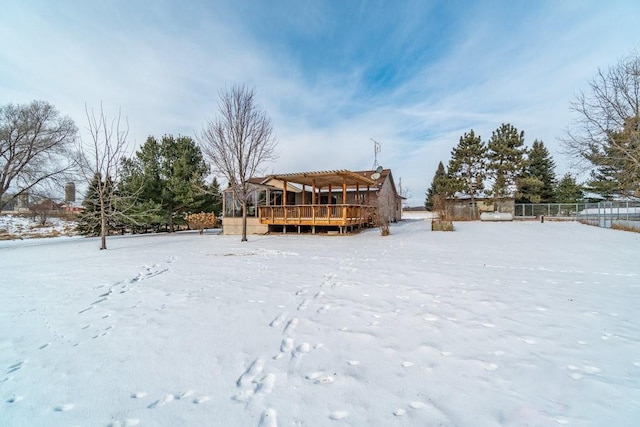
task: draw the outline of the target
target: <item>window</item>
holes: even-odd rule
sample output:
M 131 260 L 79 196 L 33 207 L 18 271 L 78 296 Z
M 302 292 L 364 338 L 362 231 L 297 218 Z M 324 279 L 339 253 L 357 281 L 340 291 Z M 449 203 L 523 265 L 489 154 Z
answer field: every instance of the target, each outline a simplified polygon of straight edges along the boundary
M 232 192 L 229 191 L 224 193 L 224 217 L 242 217 L 242 208 L 240 203 L 234 197 Z
M 271 198 L 270 205 L 273 206 L 278 206 L 282 205 L 282 191 L 280 190 L 272 190 L 271 193 Z

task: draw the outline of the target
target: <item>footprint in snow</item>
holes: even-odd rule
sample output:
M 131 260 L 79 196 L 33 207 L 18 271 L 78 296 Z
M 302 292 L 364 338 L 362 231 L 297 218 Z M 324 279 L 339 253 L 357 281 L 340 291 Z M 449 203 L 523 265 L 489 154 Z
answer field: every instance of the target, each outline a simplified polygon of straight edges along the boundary
M 53 409 L 57 412 L 66 412 L 71 410 L 72 408 L 73 410 L 74 404 L 65 404 L 57 406 Z
M 349 416 L 349 412 L 345 410 L 341 410 L 339 411 L 335 411 L 329 414 L 329 418 L 333 420 L 340 420 L 345 418 Z
M 260 380 L 258 381 L 255 392 L 257 394 L 268 394 L 272 392 L 275 384 L 275 375 L 270 373 L 265 376 Z
M 315 380 L 314 383 L 315 384 L 329 384 L 334 382 L 336 377 L 336 376 L 335 372 L 333 375 L 330 375 L 324 376 Z
M 326 313 L 330 308 L 330 306 L 328 305 L 324 305 L 318 309 L 317 312 L 317 313 L 322 314 Z
M 278 314 L 269 324 L 270 327 L 273 327 L 278 326 L 283 323 L 287 315 L 287 313 L 285 312 Z
M 178 400 L 186 398 L 191 396 L 194 394 L 193 390 L 188 390 L 175 396 L 175 399 Z
M 15 372 L 23 368 L 27 361 L 28 360 L 26 360 L 14 364 L 8 367 L 7 372 L 7 374 L 10 374 Z
M 174 400 L 175 398 L 176 397 L 172 394 L 167 394 L 167 395 L 149 405 L 148 406 L 149 409 L 153 409 L 159 406 L 162 406 Z
M 292 355 L 289 364 L 289 372 L 294 372 L 299 366 L 304 355 L 308 353 L 310 349 L 310 345 L 305 342 L 301 344 L 292 351 Z
M 304 354 L 308 353 L 310 349 L 310 345 L 308 343 L 304 342 L 298 346 L 292 353 L 292 357 L 295 358 L 299 358 L 303 356 Z
M 193 401 L 194 404 L 199 404 L 204 403 L 211 400 L 212 399 L 208 396 L 202 396 L 195 398 Z
M 277 427 L 277 415 L 276 411 L 270 408 L 262 412 L 258 426 L 259 427 Z
M 291 318 L 285 327 L 283 331 L 284 334 L 290 334 L 297 326 L 299 322 L 298 318 Z
M 304 299 L 300 305 L 298 306 L 297 310 L 301 311 L 307 309 L 310 302 L 310 300 L 308 299 Z
M 265 363 L 262 358 L 257 358 L 247 369 L 239 378 L 236 383 L 238 387 L 245 387 L 249 385 L 254 381 L 255 377 L 261 373 L 264 367 Z
M 16 403 L 23 400 L 25 398 L 22 396 L 16 395 L 6 400 L 7 403 Z
M 497 364 L 486 362 L 481 362 L 483 369 L 487 371 L 493 371 L 497 370 L 499 366 Z
M 291 352 L 294 346 L 294 340 L 291 338 L 287 337 L 282 340 L 280 348 L 280 353 L 272 358 L 278 360 L 279 359 L 284 356 L 284 354 Z
M 569 374 L 570 377 L 576 380 L 584 379 L 584 374 L 591 375 L 597 374 L 602 371 L 600 369 L 594 366 L 590 366 L 586 365 L 581 368 L 573 365 L 567 365 L 567 369 L 571 371 Z

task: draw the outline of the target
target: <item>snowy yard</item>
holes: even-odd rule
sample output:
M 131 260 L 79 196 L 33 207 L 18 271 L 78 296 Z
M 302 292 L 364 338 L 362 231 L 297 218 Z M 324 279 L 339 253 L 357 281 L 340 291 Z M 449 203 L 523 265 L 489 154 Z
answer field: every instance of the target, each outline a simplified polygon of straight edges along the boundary
M 238 236 L 187 233 L 110 238 L 108 251 L 98 251 L 98 240 L 78 237 L 0 242 L 0 426 L 447 426 L 482 427 L 507 426 L 640 426 L 640 234 L 601 229 L 573 223 L 457 223 L 455 233 L 430 232 L 429 222 L 416 217 L 394 225 L 390 237 L 380 237 L 375 229 L 348 237 L 297 235 L 250 236 L 250 242 L 241 244 Z

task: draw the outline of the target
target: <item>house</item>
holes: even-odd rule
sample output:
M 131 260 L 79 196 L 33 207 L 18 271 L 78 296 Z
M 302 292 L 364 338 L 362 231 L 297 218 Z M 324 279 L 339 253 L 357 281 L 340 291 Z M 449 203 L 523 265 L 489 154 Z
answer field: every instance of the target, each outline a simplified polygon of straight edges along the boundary
M 274 174 L 261 178 L 253 178 L 248 181 L 250 185 L 250 195 L 247 204 L 247 234 L 264 234 L 268 232 L 320 232 L 337 231 L 341 234 L 371 225 L 376 215 L 383 215 L 384 219 L 393 222 L 400 220 L 402 212 L 402 198 L 398 193 L 390 170 L 380 168 L 376 170 L 356 171 L 343 170 Z M 232 189 L 228 189 L 223 192 L 223 216 L 222 225 L 224 234 L 241 234 L 242 220 L 241 203 L 235 199 Z

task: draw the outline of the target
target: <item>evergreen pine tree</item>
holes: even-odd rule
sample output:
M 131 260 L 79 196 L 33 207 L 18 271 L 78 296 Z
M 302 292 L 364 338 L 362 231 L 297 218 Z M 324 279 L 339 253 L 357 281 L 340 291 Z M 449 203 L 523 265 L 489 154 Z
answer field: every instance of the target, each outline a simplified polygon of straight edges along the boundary
M 559 181 L 555 192 L 555 201 L 559 203 L 578 203 L 583 201 L 584 197 L 584 191 L 582 186 L 578 184 L 574 177 L 570 173 L 566 173 Z
M 78 216 L 77 225 L 77 230 L 81 235 L 95 237 L 100 235 L 100 219 L 98 203 L 98 198 L 96 190 L 101 178 L 99 174 L 96 174 L 93 179 L 88 188 L 82 204 L 83 208 L 82 213 Z
M 528 152 L 528 157 L 523 171 L 517 179 L 517 203 L 552 203 L 554 200 L 554 191 L 556 183 L 555 170 L 555 163 L 546 147 L 542 141 L 535 140 L 531 148 Z
M 469 133 L 466 133 L 460 138 L 459 143 L 452 151 L 451 158 L 448 169 L 452 182 L 454 192 L 458 191 L 471 197 L 472 208 L 472 219 L 475 219 L 475 198 L 478 193 L 484 189 L 484 185 L 486 158 L 487 149 L 480 136 L 476 136 L 472 128 Z
M 95 174 L 93 179 L 88 188 L 83 203 L 83 212 L 79 215 L 77 229 L 79 233 L 86 236 L 95 237 L 101 235 L 101 224 L 100 201 L 97 189 L 100 184 L 104 183 L 100 174 Z M 113 214 L 114 210 L 114 185 L 110 177 L 107 177 L 106 186 L 105 209 L 108 220 L 107 225 L 108 229 L 113 229 L 116 224 L 115 218 Z
M 445 168 L 442 162 L 439 162 L 438 166 L 433 179 L 431 185 L 427 191 L 426 196 L 425 203 L 425 207 L 427 211 L 432 211 L 434 208 L 435 195 L 439 194 L 439 185 L 442 181 L 447 175 Z
M 590 191 L 600 195 L 605 199 L 609 199 L 616 195 L 624 197 L 640 197 L 640 139 L 640 117 L 625 119 L 623 130 L 619 131 L 610 131 L 607 136 L 607 141 L 600 146 L 591 146 L 589 152 L 583 156 L 595 166 L 591 173 L 591 179 L 586 183 Z
M 180 136 L 176 138 L 167 134 L 162 139 L 160 146 L 161 157 L 162 203 L 167 215 L 167 223 L 170 231 L 174 231 L 174 223 L 185 224 L 185 214 L 201 212 L 206 199 L 204 177 L 208 172 L 208 168 L 204 160 L 199 146 L 189 137 Z
M 137 206 L 129 216 L 131 223 L 158 228 L 159 224 L 164 224 L 172 232 L 175 224 L 184 224 L 186 214 L 204 211 L 207 203 L 207 189 L 204 180 L 208 170 L 200 149 L 190 137 L 165 135 L 160 142 L 150 136 L 133 158 L 122 160 L 123 176 L 120 187 L 123 193 L 136 198 Z
M 204 196 L 203 195 L 204 200 L 202 206 L 202 211 L 206 212 L 210 212 L 220 216 L 222 212 L 222 196 L 220 191 L 219 184 L 215 176 L 212 181 L 206 188 Z
M 525 155 L 527 150 L 524 144 L 524 131 L 520 132 L 513 126 L 509 124 L 502 124 L 500 128 L 493 132 L 488 144 L 487 160 L 488 158 L 487 170 L 493 181 L 493 185 L 490 192 L 493 198 L 495 203 L 499 200 L 506 197 L 513 196 L 515 192 L 516 177 L 521 173 L 525 165 Z

